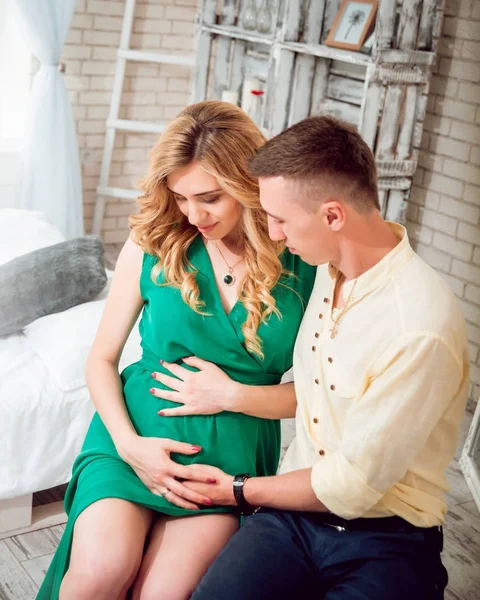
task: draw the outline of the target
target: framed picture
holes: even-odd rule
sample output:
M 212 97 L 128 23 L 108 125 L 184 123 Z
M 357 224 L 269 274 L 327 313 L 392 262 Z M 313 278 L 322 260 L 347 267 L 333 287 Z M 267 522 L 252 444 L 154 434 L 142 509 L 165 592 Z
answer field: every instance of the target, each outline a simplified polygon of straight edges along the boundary
M 360 52 L 371 55 L 370 54 L 372 53 L 373 47 L 375 43 L 375 34 L 371 33 L 366 39 L 364 43 L 360 49 Z
M 378 5 L 378 0 L 343 0 L 327 38 L 325 44 L 329 46 L 353 50 L 360 50 L 367 36 L 373 28 Z

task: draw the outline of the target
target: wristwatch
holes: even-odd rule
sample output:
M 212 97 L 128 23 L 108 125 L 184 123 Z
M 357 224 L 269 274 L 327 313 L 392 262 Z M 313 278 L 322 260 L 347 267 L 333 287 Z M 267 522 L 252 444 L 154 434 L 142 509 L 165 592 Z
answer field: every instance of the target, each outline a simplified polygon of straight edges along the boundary
M 240 509 L 241 515 L 246 516 L 250 515 L 254 513 L 256 509 L 256 507 L 251 506 L 245 499 L 243 490 L 245 481 L 252 476 L 247 473 L 243 474 L 239 474 L 234 477 L 233 484 L 233 491 L 235 500 L 237 504 Z

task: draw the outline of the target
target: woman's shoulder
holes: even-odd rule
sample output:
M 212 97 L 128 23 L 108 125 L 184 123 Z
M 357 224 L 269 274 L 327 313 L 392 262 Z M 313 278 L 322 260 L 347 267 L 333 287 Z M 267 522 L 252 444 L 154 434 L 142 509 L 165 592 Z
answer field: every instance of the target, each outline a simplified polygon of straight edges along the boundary
M 148 253 L 147 251 L 143 250 L 143 256 L 142 265 L 144 269 L 146 267 L 151 268 L 157 263 L 159 259 L 156 255 Z
M 148 250 L 140 246 L 143 252 L 142 271 L 142 275 L 145 277 L 151 278 L 152 271 L 161 261 L 160 256 L 153 250 Z M 200 236 L 193 238 L 188 245 L 186 254 L 187 264 L 191 262 L 196 266 L 198 255 L 201 251 L 202 244 L 201 241 Z M 157 279 L 157 283 L 164 282 L 163 266 L 156 269 Z

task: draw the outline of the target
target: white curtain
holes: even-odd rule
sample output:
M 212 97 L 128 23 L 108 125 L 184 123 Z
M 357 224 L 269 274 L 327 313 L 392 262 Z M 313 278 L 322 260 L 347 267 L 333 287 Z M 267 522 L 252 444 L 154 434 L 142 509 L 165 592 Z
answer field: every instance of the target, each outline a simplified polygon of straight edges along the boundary
M 19 207 L 44 212 L 50 222 L 55 225 L 68 239 L 84 235 L 81 177 L 79 155 L 74 122 L 69 99 L 58 64 L 77 0 L 14 0 L 18 21 L 30 49 L 40 62 L 40 67 L 33 80 L 29 114 L 25 135 L 25 143 L 20 171 L 19 194 Z

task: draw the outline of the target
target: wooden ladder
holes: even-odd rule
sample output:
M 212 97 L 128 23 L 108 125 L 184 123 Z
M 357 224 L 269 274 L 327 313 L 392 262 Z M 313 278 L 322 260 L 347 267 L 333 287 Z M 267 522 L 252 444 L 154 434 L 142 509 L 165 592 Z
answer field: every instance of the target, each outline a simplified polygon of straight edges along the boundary
M 106 135 L 94 214 L 92 229 L 93 234 L 100 235 L 102 227 L 105 207 L 105 196 L 131 201 L 138 197 L 138 192 L 133 189 L 128 189 L 109 187 L 109 179 L 115 139 L 117 131 L 126 131 L 138 133 L 163 133 L 166 124 L 120 119 L 119 113 L 127 60 L 143 62 L 177 65 L 194 67 L 194 57 L 165 54 L 149 51 L 143 51 L 133 50 L 129 48 L 135 9 L 136 0 L 126 0 L 120 43 L 117 53 L 117 57 L 112 95 L 109 113 L 106 124 Z

